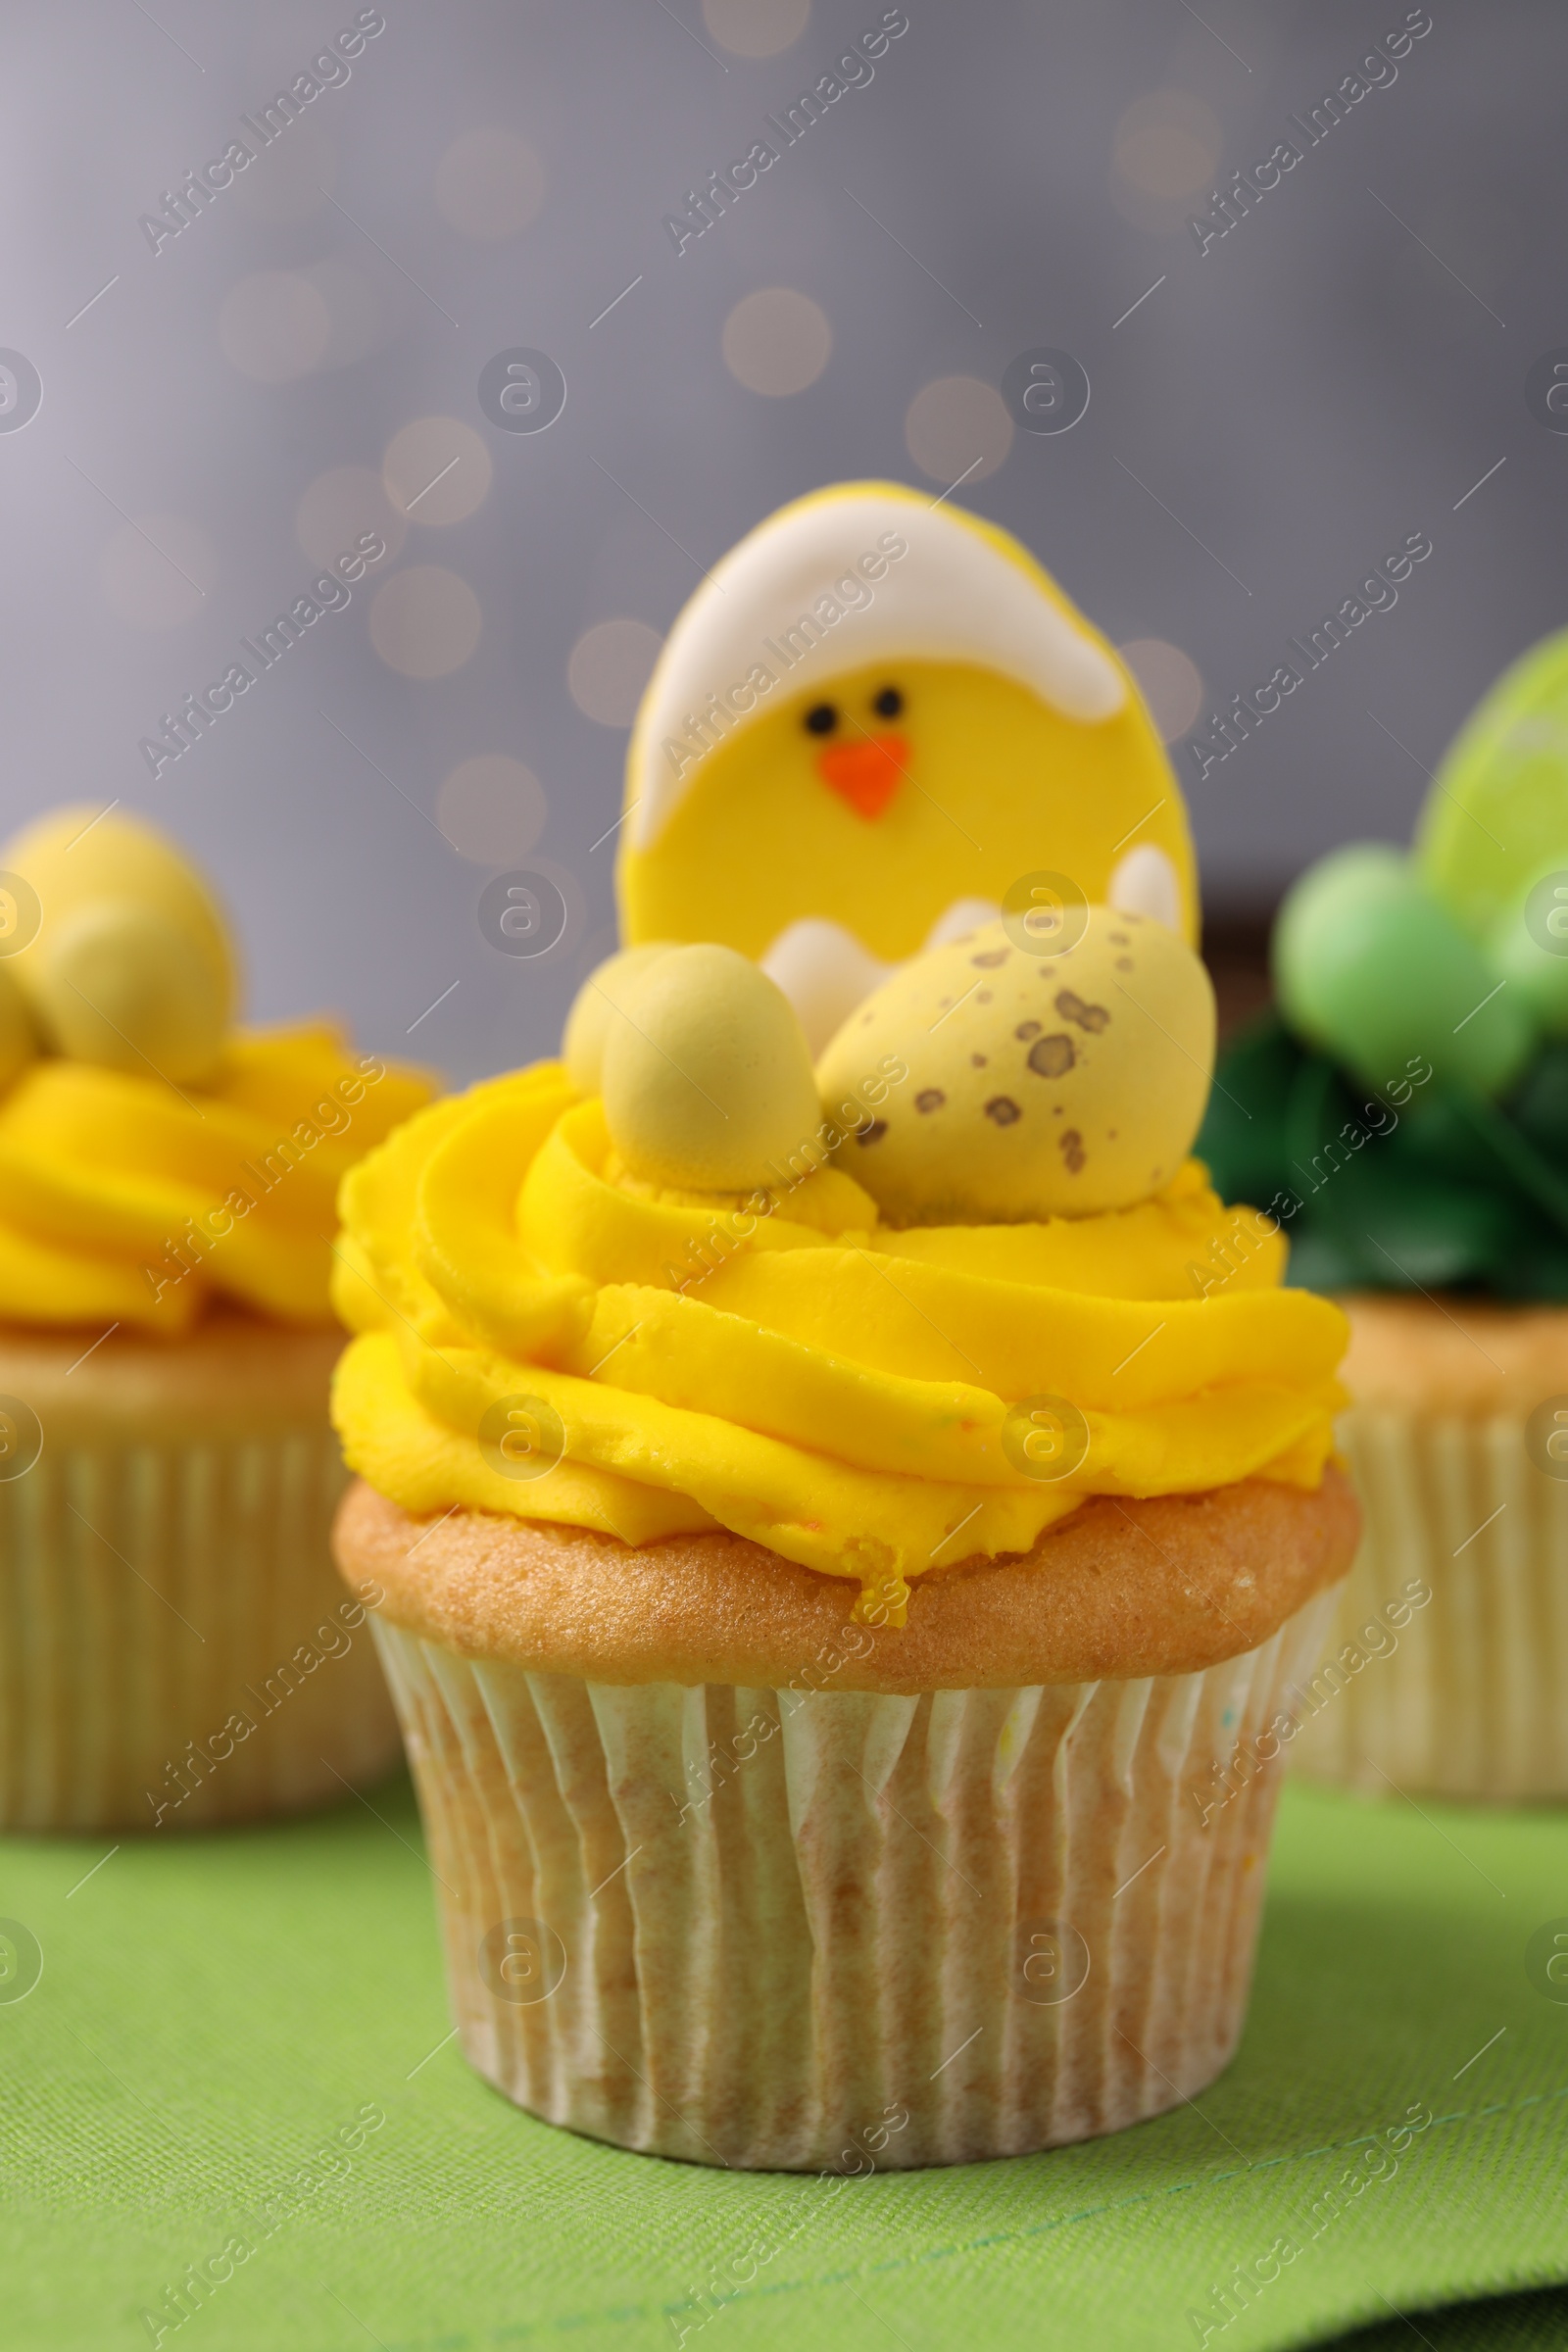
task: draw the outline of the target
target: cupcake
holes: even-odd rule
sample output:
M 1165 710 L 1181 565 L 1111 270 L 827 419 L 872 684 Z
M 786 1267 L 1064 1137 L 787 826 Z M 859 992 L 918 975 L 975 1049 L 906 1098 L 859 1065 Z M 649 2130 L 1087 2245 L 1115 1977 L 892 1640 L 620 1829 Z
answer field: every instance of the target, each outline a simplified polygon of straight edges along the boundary
M 629 850 L 628 951 L 589 979 L 567 1024 L 564 1055 L 423 1110 L 348 1177 L 336 1299 L 355 1331 L 333 1396 L 353 1487 L 336 1525 L 343 1576 L 384 1591 L 375 1622 L 427 1825 L 457 2027 L 471 2063 L 517 2104 L 615 2144 L 728 2167 L 859 2171 L 998 2157 L 1117 2129 L 1196 2094 L 1229 2059 L 1243 2022 L 1286 1723 L 1283 1690 L 1313 1659 L 1356 1537 L 1353 1499 L 1330 1457 L 1344 1317 L 1281 1283 L 1285 1246 L 1265 1219 L 1223 1207 L 1188 1154 L 1212 1070 L 1213 998 L 1177 929 L 1072 884 L 1069 856 L 1104 890 L 1115 834 L 1050 767 L 1038 791 L 1063 822 L 1055 855 L 1022 823 L 1011 874 L 952 856 L 919 798 L 945 789 L 961 823 L 972 813 L 950 724 L 961 699 L 993 755 L 1017 716 L 1081 756 L 1113 805 L 1158 749 L 1113 658 L 1095 717 L 1045 706 L 1045 667 L 1078 691 L 1100 643 L 1025 571 L 1044 636 L 1032 710 L 999 669 L 1003 715 L 979 716 L 978 565 L 960 569 L 956 659 L 941 663 L 941 578 L 905 621 L 917 654 L 857 638 L 853 680 L 814 666 L 758 719 L 752 883 L 734 841 L 682 823 L 679 796 Z M 801 553 L 758 643 L 779 646 L 804 581 L 842 582 L 870 526 L 930 552 L 901 494 L 854 491 L 838 541 Z M 803 1018 L 753 956 L 814 920 L 792 975 L 812 1017 L 875 956 L 884 971 L 813 1054 Z M 1007 902 L 912 958 L 955 890 Z M 820 767 L 833 740 L 876 743 L 878 793 Z M 801 829 L 812 842 L 796 893 L 746 906 Z M 1197 1298 L 1189 1268 L 1218 1248 L 1248 1258 L 1225 1297 Z M 1001 585 L 996 660 L 1023 667 L 1022 623 Z M 669 943 L 703 907 L 745 941 Z M 644 712 L 627 790 L 637 800 L 660 726 Z M 896 691 L 899 749 L 862 722 Z M 661 858 L 708 862 L 685 902 Z M 740 756 L 739 718 L 703 757 Z M 925 759 L 925 687 L 940 721 Z
M 152 829 L 123 815 L 71 808 L 39 821 L 0 849 L 0 1826 L 48 1831 L 197 1828 L 317 1804 L 383 1772 L 396 1757 L 396 1726 L 364 1618 L 374 1592 L 345 1595 L 331 1569 L 328 1526 L 345 1478 L 325 1410 L 330 1372 L 341 1344 L 328 1298 L 336 1185 L 353 1162 L 429 1097 L 422 1079 L 352 1051 L 329 1026 L 236 1030 L 234 960 L 221 917 L 202 878 Z
M 1340 1435 L 1365 1508 L 1365 1537 L 1328 1649 L 1299 1694 L 1298 1756 L 1317 1776 L 1386 1795 L 1396 1788 L 1496 1801 L 1568 1797 L 1568 634 L 1531 651 L 1486 696 L 1439 766 L 1409 856 L 1381 845 L 1344 849 L 1303 875 L 1282 906 L 1272 949 L 1278 1007 L 1226 1054 L 1199 1148 L 1218 1183 L 1263 1202 L 1291 1235 L 1293 1278 L 1341 1295 L 1352 1331 L 1344 1376 L 1351 1398 Z M 1217 1261 L 1201 1277 L 1210 1297 L 1230 1280 Z

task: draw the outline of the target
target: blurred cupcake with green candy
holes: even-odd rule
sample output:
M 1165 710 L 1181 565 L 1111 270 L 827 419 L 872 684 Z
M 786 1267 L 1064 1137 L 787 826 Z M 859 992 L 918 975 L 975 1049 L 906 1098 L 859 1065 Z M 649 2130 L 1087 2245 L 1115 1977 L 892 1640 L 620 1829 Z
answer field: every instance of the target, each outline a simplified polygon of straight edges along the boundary
M 394 1762 L 398 1732 L 365 1623 L 366 1595 L 345 1597 L 328 1558 L 328 1524 L 345 1477 L 326 1414 L 327 1384 L 340 1345 L 328 1294 L 336 1186 L 356 1160 L 429 1096 L 423 1077 L 357 1053 L 325 1023 L 255 1031 L 234 1026 L 239 978 L 227 928 L 207 883 L 168 840 L 127 815 L 79 807 L 52 812 L 0 847 L 0 1828 L 56 1831 L 206 1827 L 329 1800 Z
M 1361 1493 L 1366 1529 L 1329 1657 L 1302 1695 L 1297 1752 L 1309 1772 L 1386 1793 L 1392 1786 L 1493 1800 L 1568 1797 L 1568 631 L 1538 645 L 1497 681 L 1451 745 L 1436 776 L 1409 854 L 1367 844 L 1339 851 L 1302 875 L 1283 905 L 1272 945 L 1277 1009 L 1237 1039 L 1223 1058 L 1199 1149 L 1222 1193 L 1265 1202 L 1292 1241 L 1292 1280 L 1340 1295 L 1352 1322 L 1342 1441 Z M 1194 1268 L 1200 1289 L 1222 1289 L 1229 1267 Z

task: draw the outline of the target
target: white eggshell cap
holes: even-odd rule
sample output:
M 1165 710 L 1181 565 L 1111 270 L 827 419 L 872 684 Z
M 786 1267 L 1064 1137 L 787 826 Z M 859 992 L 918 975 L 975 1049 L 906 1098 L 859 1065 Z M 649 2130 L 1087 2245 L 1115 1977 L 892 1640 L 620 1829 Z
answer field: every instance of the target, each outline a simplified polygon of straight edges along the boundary
M 1124 678 L 1102 645 L 1050 590 L 1022 549 L 1012 556 L 968 515 L 895 486 L 859 485 L 789 506 L 761 523 L 723 558 L 686 605 L 669 634 L 638 713 L 627 769 L 630 846 L 645 851 L 655 842 L 707 752 L 774 700 L 864 665 L 921 659 L 974 663 L 1014 679 L 1075 722 L 1094 725 L 1114 715 L 1128 699 Z

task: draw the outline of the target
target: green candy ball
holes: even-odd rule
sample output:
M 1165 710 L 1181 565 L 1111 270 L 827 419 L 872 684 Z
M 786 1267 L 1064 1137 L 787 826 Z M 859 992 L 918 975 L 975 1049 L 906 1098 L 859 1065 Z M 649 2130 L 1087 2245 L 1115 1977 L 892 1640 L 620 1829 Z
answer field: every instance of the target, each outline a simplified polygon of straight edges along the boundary
M 1429 1062 L 1438 1083 L 1495 1096 L 1519 1075 L 1535 1045 L 1532 1019 L 1516 988 L 1503 985 L 1479 949 L 1426 887 L 1405 856 L 1389 848 L 1363 844 L 1336 853 L 1309 870 L 1289 893 L 1276 926 L 1273 954 L 1276 986 L 1285 1017 L 1303 1038 L 1347 1065 L 1371 1087 L 1386 1087 L 1418 1062 Z
M 601 1078 L 605 1115 L 615 1151 L 633 1174 L 666 1189 L 738 1194 L 783 1182 L 791 1153 L 816 1138 L 821 1118 L 810 1055 L 798 1019 L 779 988 L 751 960 L 723 945 L 692 945 L 669 949 L 653 962 L 621 1000 L 624 1018 L 612 1022 L 604 1044 Z
M 1497 974 L 1506 980 L 1543 1032 L 1553 1037 L 1568 1036 L 1568 871 L 1559 866 L 1547 872 L 1497 926 L 1490 942 L 1490 958 Z

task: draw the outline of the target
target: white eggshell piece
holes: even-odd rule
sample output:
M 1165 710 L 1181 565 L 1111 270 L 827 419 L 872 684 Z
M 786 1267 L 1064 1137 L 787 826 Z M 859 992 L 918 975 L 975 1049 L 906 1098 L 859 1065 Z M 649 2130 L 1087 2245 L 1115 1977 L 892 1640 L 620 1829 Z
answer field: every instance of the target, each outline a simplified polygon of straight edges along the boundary
M 1128 852 L 1113 868 L 1107 888 L 1107 903 L 1119 911 L 1147 916 L 1179 933 L 1182 927 L 1180 887 L 1174 867 L 1166 853 L 1152 845 L 1142 845 Z
M 896 967 L 876 957 L 842 924 L 821 918 L 803 918 L 778 935 L 760 960 L 762 969 L 788 999 L 800 1021 L 812 1054 L 816 1054 L 852 1012 Z

